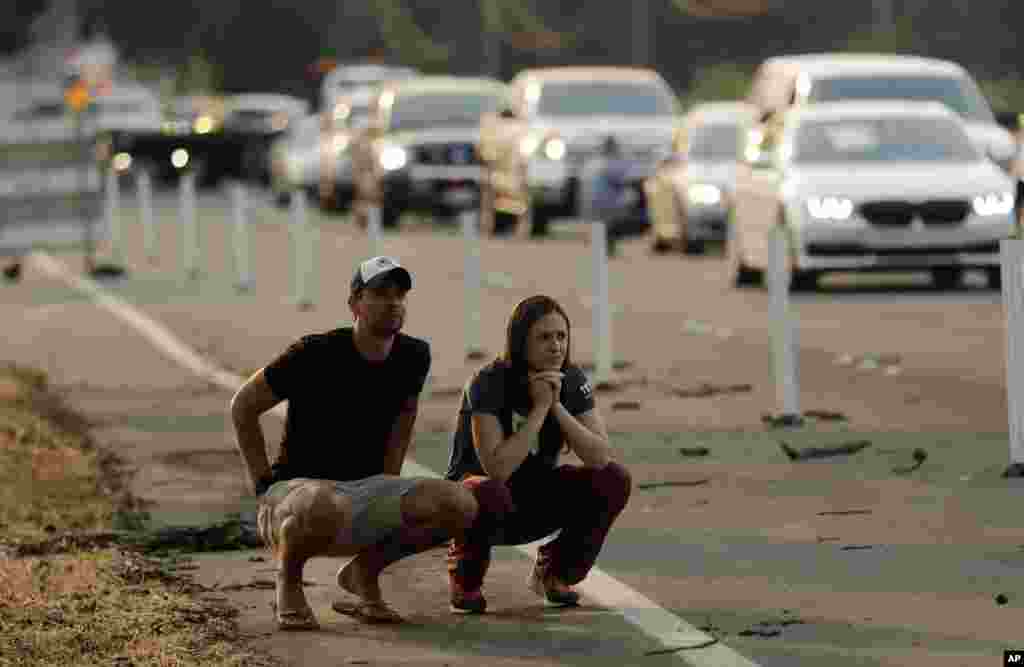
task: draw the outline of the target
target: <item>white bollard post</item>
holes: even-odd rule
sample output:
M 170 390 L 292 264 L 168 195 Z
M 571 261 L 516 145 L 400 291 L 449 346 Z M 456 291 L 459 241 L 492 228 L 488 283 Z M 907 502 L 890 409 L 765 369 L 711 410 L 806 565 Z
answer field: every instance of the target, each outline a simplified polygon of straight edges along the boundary
M 1006 383 L 1009 418 L 1009 450 L 1010 464 L 1003 475 L 1009 477 L 1024 477 L 1024 390 L 1024 340 L 1020 337 L 1024 329 L 1024 240 L 1013 239 L 1000 241 L 1000 252 L 1002 287 L 1002 298 L 1004 306 L 1006 339 Z
M 252 286 L 252 279 L 250 265 L 250 253 L 247 218 L 247 202 L 246 189 L 244 183 L 240 181 L 233 181 L 229 186 L 232 209 L 232 219 L 233 223 L 232 242 L 234 262 L 237 277 L 236 290 L 244 292 L 250 290 Z
M 796 330 L 789 309 L 789 298 L 790 274 L 788 258 L 788 240 L 785 230 L 780 226 L 774 226 L 769 235 L 769 265 L 768 270 L 769 308 L 769 322 L 772 356 L 772 366 L 778 400 L 782 407 L 781 418 L 795 425 L 800 422 L 799 397 L 796 346 Z
M 312 256 L 311 237 L 309 230 L 307 216 L 306 194 L 304 189 L 298 188 L 292 192 L 290 200 L 290 207 L 292 227 L 294 299 L 296 306 L 301 310 L 311 309 L 313 304 L 309 289 L 310 285 Z
M 591 245 L 593 254 L 594 286 L 592 305 L 593 326 L 595 341 L 594 385 L 610 382 L 613 368 L 611 332 L 611 312 L 609 300 L 609 282 L 607 236 L 607 224 L 603 221 L 591 221 Z
M 117 170 L 111 165 L 106 171 L 106 183 L 104 207 L 104 212 L 110 243 L 111 264 L 120 267 L 124 267 L 124 254 L 122 230 L 119 211 L 120 205 L 119 177 Z
M 378 256 L 381 254 L 382 240 L 381 211 L 379 206 L 375 204 L 369 207 L 367 213 L 367 230 L 369 245 L 370 256 Z
M 464 282 L 465 300 L 465 351 L 467 360 L 479 360 L 485 356 L 481 346 L 481 289 L 482 285 L 479 234 L 479 211 L 467 210 L 459 214 L 465 246 Z
M 183 266 L 185 278 L 190 280 L 198 278 L 199 272 L 199 239 L 196 210 L 195 175 L 190 171 L 181 172 L 179 184 L 180 204 L 180 212 L 182 228 L 183 252 Z
M 136 185 L 138 202 L 140 210 L 140 219 L 142 228 L 144 252 L 147 260 L 151 265 L 157 261 L 156 237 L 155 230 L 152 191 L 152 178 L 147 168 L 139 169 Z

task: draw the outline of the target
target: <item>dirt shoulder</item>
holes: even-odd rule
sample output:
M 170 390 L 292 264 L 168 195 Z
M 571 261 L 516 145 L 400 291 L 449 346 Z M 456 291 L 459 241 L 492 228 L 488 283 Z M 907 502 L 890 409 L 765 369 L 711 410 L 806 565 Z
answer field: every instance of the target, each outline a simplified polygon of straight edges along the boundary
M 271 667 L 275 661 L 246 647 L 239 632 L 236 609 L 220 600 L 202 596 L 204 588 L 182 574 L 183 561 L 176 557 L 153 558 L 126 546 L 127 534 L 112 530 L 116 517 L 133 509 L 114 458 L 99 449 L 90 436 L 87 421 L 69 409 L 50 389 L 44 375 L 32 369 L 10 366 L 0 369 L 0 517 L 4 536 L 0 546 L 0 653 L 3 664 L 52 666 L 110 663 L 122 667 L 135 664 L 213 665 L 219 667 L 246 665 Z

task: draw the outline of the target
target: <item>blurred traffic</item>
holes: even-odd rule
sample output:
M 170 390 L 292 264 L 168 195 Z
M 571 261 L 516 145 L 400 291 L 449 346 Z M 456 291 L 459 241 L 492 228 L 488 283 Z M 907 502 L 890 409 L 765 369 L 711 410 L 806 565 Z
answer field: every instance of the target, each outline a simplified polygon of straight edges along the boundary
M 1017 113 L 995 112 L 969 71 L 954 61 L 896 54 L 864 55 L 838 52 L 771 56 L 754 69 L 745 95 L 735 99 L 684 99 L 654 67 L 556 66 L 523 69 L 508 80 L 441 74 L 406 65 L 380 62 L 321 63 L 314 100 L 266 90 L 172 95 L 119 75 L 115 63 L 80 58 L 69 60 L 46 94 L 18 79 L 14 103 L 4 106 L 10 123 L 37 123 L 74 116 L 97 137 L 96 153 L 104 169 L 127 181 L 142 171 L 167 187 L 188 171 L 200 187 L 216 187 L 228 178 L 262 188 L 281 206 L 299 190 L 326 212 L 349 215 L 359 225 L 378 212 L 382 226 L 397 229 L 407 213 L 445 225 L 462 210 L 478 211 L 482 232 L 498 236 L 520 232 L 543 240 L 554 223 L 608 222 L 610 239 L 643 235 L 654 253 L 703 254 L 711 248 L 732 265 L 738 287 L 761 282 L 768 231 L 777 224 L 787 229 L 794 288 L 814 287 L 825 273 L 882 270 L 928 272 L 939 287 L 957 286 L 967 270 L 983 270 L 991 286 L 998 286 L 998 241 L 1019 235 L 1018 213 L 1024 175 Z

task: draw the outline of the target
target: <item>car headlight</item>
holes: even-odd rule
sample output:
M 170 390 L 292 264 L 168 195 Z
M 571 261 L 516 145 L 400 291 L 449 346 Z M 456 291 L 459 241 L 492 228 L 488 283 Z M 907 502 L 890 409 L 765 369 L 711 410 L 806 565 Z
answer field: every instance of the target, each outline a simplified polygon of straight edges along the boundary
M 184 148 L 175 148 L 171 154 L 170 160 L 173 166 L 178 169 L 182 169 L 186 167 L 189 161 L 190 157 L 188 150 Z
M 531 157 L 535 155 L 540 155 L 552 161 L 560 161 L 565 157 L 567 150 L 567 146 L 564 140 L 556 136 L 552 136 L 545 138 L 532 134 L 524 137 L 520 142 L 519 148 L 521 153 L 524 157 Z
M 687 199 L 692 204 L 708 206 L 715 205 L 722 201 L 722 192 L 720 188 L 714 185 L 697 183 L 690 185 L 687 189 Z
M 211 132 L 214 128 L 215 123 L 213 118 L 208 115 L 201 115 L 194 120 L 193 127 L 194 131 L 198 134 L 206 134 Z
M 535 135 L 525 135 L 520 141 L 519 148 L 520 152 L 523 157 L 528 157 L 534 154 L 534 153 L 541 144 L 541 138 Z
M 854 204 L 850 199 L 842 197 L 830 196 L 825 196 L 821 197 L 811 197 L 807 199 L 806 203 L 809 214 L 813 218 L 821 220 L 847 220 L 852 216 L 854 209 Z
M 403 168 L 408 162 L 408 154 L 406 150 L 400 146 L 390 145 L 383 148 L 380 153 L 378 158 L 380 167 L 386 171 L 394 171 Z
M 973 198 L 972 203 L 975 213 L 980 216 L 990 216 L 1005 215 L 1011 212 L 1014 206 L 1014 194 L 1011 192 L 997 192 L 978 196 Z
M 124 172 L 130 170 L 132 163 L 132 156 L 126 152 L 117 152 L 112 159 L 112 166 L 116 172 Z
M 564 141 L 558 137 L 552 137 L 544 142 L 542 151 L 545 157 L 553 161 L 558 161 L 564 158 L 567 151 L 567 147 Z

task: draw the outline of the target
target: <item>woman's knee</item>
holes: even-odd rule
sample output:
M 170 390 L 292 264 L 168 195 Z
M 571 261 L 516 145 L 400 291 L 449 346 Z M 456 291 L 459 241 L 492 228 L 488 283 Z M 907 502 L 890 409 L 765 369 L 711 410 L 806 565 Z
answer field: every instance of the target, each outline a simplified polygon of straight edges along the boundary
M 611 461 L 594 473 L 593 483 L 600 496 L 606 500 L 610 509 L 614 511 L 621 511 L 628 501 L 632 487 L 632 476 L 626 467 L 615 461 Z
M 507 486 L 501 481 L 491 478 L 478 477 L 463 481 L 463 485 L 471 491 L 479 507 L 479 516 L 487 516 L 494 520 L 500 520 L 515 510 L 515 506 Z

